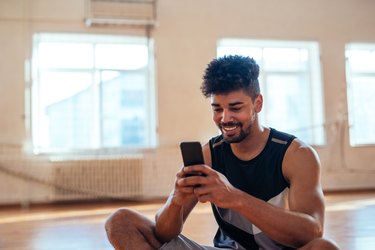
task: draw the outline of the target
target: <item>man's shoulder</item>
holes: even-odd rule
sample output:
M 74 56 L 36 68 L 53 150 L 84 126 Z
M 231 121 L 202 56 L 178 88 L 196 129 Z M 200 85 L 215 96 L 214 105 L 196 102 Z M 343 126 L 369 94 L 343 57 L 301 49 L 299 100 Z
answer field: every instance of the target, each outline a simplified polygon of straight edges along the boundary
M 274 137 L 274 139 L 287 142 L 290 142 L 296 138 L 296 136 L 289 133 L 277 130 L 273 128 L 269 128 L 271 129 L 271 141 Z

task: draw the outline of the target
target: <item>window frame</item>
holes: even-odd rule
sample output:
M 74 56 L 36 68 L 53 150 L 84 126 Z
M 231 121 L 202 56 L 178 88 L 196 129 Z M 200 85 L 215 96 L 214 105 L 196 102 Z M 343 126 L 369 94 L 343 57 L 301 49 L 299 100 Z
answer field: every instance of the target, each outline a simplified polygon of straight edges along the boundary
M 375 139 L 371 142 L 363 142 L 358 138 L 356 136 L 355 128 L 356 120 L 354 115 L 356 108 L 353 106 L 356 106 L 355 101 L 353 88 L 356 83 L 354 83 L 353 76 L 365 76 L 373 78 L 375 82 L 375 68 L 370 72 L 364 72 L 356 71 L 351 69 L 351 64 L 350 59 L 348 54 L 349 54 L 351 50 L 361 50 L 373 53 L 375 54 L 375 43 L 368 43 L 352 42 L 354 43 L 349 43 L 345 45 L 345 65 L 346 87 L 347 100 L 348 116 L 348 123 L 349 143 L 351 147 L 366 147 L 375 145 Z
M 84 154 L 114 154 L 128 152 L 137 152 L 149 149 L 155 148 L 157 144 L 157 139 L 156 90 L 154 47 L 154 42 L 151 38 L 144 36 L 116 35 L 112 34 L 73 33 L 72 33 L 41 32 L 33 34 L 32 45 L 32 56 L 31 63 L 32 75 L 31 82 L 32 82 L 29 101 L 31 107 L 30 130 L 30 136 L 33 154 L 73 154 L 77 153 Z M 38 98 L 38 93 L 40 90 L 40 71 L 64 71 L 71 72 L 76 71 L 89 72 L 92 77 L 92 85 L 100 92 L 96 96 L 97 100 L 93 102 L 96 107 L 96 116 L 100 116 L 101 109 L 100 105 L 102 93 L 100 93 L 101 89 L 99 81 L 101 80 L 101 72 L 105 70 L 127 71 L 123 69 L 103 68 L 96 67 L 95 62 L 95 48 L 93 52 L 93 65 L 91 69 L 75 69 L 71 68 L 63 69 L 54 68 L 40 69 L 38 66 L 38 56 L 39 54 L 38 47 L 41 42 L 72 42 L 72 38 L 76 42 L 86 42 L 93 45 L 106 43 L 113 44 L 140 44 L 147 45 L 148 55 L 148 63 L 145 68 L 146 88 L 146 102 L 144 107 L 146 120 L 144 129 L 146 140 L 145 144 L 139 146 L 131 145 L 126 145 L 111 147 L 102 146 L 103 140 L 93 147 L 78 148 L 76 147 L 45 147 L 41 142 L 40 131 L 38 131 L 40 122 L 40 104 Z M 101 137 L 102 129 L 98 127 L 96 137 Z M 98 117 L 94 126 L 101 126 L 100 118 Z
M 265 40 L 241 38 L 223 38 L 217 41 L 217 55 L 222 56 L 219 51 L 221 46 L 236 46 L 239 48 L 255 49 L 256 48 L 262 50 L 262 58 L 264 49 L 275 48 L 307 49 L 309 52 L 309 70 L 307 75 L 309 82 L 311 101 L 310 107 L 313 112 L 311 114 L 313 123 L 307 128 L 301 128 L 295 131 L 298 131 L 304 129 L 311 129 L 312 133 L 311 138 L 316 138 L 317 132 L 321 137 L 312 142 L 307 142 L 311 145 L 316 146 L 322 146 L 326 145 L 327 141 L 325 128 L 324 97 L 321 63 L 320 62 L 320 47 L 318 42 L 314 41 L 298 41 L 276 40 Z M 260 61 L 254 58 L 260 66 L 260 71 L 259 78 L 262 86 L 261 80 L 268 78 L 266 77 L 275 73 L 279 74 L 286 74 L 290 73 L 295 75 L 295 72 L 269 72 L 264 69 L 263 64 L 263 59 Z M 260 116 L 261 121 L 266 124 L 269 122 L 266 119 L 268 106 L 264 105 L 263 110 Z M 267 99 L 267 88 L 261 86 L 262 93 Z M 294 131 L 284 131 L 294 134 Z

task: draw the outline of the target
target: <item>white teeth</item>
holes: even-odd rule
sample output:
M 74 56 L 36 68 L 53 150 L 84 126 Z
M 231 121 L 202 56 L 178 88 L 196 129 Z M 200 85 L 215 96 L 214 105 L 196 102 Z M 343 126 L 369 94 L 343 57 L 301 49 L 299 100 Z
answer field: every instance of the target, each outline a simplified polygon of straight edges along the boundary
M 233 126 L 235 127 L 223 127 L 223 129 L 227 131 L 231 131 L 237 128 L 237 126 Z

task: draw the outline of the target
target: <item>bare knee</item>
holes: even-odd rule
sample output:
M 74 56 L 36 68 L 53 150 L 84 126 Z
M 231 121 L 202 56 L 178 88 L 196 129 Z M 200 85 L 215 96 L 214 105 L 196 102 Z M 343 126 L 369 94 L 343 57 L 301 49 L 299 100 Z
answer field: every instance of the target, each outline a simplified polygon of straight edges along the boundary
M 116 211 L 110 215 L 107 219 L 105 223 L 105 228 L 109 238 L 113 233 L 117 233 L 122 231 L 126 231 L 136 226 L 137 222 L 139 219 L 140 215 L 135 211 L 131 209 L 125 208 L 121 208 Z
M 109 216 L 105 223 L 105 227 L 107 235 L 109 242 L 113 245 L 115 249 L 119 250 L 126 249 L 158 249 L 162 244 L 155 238 L 154 231 L 155 223 L 140 213 L 134 210 L 126 208 L 121 208 Z
M 318 238 L 310 242 L 305 246 L 300 249 L 301 250 L 339 250 L 339 249 L 338 245 L 334 242 L 328 239 L 320 238 Z

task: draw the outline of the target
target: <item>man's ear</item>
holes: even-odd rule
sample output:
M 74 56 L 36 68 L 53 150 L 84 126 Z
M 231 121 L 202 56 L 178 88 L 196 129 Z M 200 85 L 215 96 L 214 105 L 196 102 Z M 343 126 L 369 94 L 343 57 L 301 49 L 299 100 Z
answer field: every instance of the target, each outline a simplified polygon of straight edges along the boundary
M 258 114 L 262 109 L 263 105 L 263 97 L 260 93 L 255 99 L 254 106 L 255 106 L 255 110 Z

